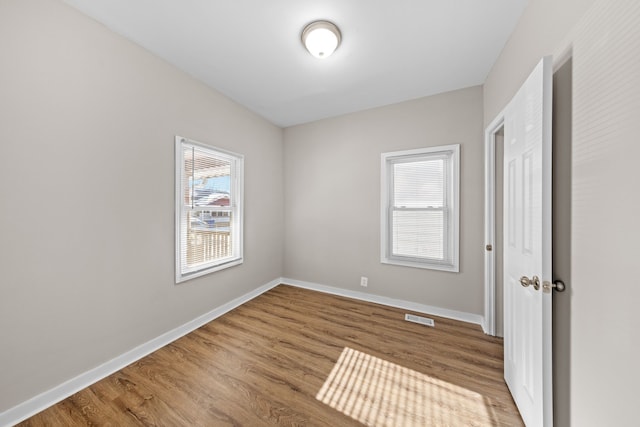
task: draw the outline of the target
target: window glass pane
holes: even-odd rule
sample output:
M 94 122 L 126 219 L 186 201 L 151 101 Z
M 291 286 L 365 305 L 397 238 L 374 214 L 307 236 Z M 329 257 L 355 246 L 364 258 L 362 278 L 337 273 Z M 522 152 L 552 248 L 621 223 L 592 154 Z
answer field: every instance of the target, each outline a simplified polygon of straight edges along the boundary
M 444 178 L 445 160 L 440 158 L 409 162 L 396 163 L 393 165 L 394 201 L 394 207 L 418 208 L 437 207 L 443 207 L 445 199 L 444 192 Z
M 231 161 L 213 156 L 209 153 L 197 148 L 187 146 L 184 149 L 184 178 L 183 185 L 185 188 L 185 204 L 188 206 L 230 206 Z
M 392 251 L 394 256 L 399 256 L 417 258 L 428 258 L 440 260 L 444 258 L 445 221 L 443 211 L 392 211 Z
M 186 265 L 190 268 L 197 266 L 204 263 L 210 263 L 214 261 L 232 256 L 231 225 L 231 212 L 191 211 L 187 213 L 188 223 L 186 228 L 187 232 Z

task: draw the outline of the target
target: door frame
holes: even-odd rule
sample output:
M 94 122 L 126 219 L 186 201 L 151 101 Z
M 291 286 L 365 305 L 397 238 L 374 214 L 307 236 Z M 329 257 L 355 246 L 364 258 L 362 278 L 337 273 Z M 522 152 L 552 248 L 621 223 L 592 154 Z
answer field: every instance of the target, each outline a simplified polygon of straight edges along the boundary
M 485 203 L 484 212 L 485 216 L 484 229 L 485 248 L 484 251 L 484 274 L 485 292 L 483 328 L 485 334 L 496 336 L 495 296 L 496 292 L 495 273 L 496 264 L 495 253 L 495 207 L 496 163 L 495 158 L 496 134 L 504 125 L 504 108 L 489 125 L 485 128 Z M 486 245 L 491 245 L 493 250 L 487 250 Z

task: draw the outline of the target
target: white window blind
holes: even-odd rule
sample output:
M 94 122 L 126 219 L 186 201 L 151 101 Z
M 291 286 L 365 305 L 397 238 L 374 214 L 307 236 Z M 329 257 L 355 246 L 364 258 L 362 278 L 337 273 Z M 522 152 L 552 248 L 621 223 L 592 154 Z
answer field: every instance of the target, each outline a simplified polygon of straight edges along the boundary
M 180 137 L 176 137 L 176 281 L 180 282 L 241 263 L 242 259 L 242 186 L 243 156 L 211 147 Z
M 382 262 L 387 263 L 452 271 L 458 271 L 458 230 L 459 144 L 425 149 L 388 153 L 382 155 L 382 233 Z

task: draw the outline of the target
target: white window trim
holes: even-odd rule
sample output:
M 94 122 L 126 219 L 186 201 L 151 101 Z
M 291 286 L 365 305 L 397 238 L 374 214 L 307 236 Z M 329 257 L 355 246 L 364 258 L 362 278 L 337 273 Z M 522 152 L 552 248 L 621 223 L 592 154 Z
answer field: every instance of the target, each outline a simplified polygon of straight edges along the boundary
M 460 189 L 460 144 L 447 145 L 409 150 L 381 153 L 381 226 L 380 230 L 381 244 L 381 263 L 404 266 L 453 272 L 459 272 L 459 233 L 460 203 L 459 199 Z M 390 218 L 390 208 L 389 204 L 392 191 L 390 187 L 392 181 L 390 177 L 391 171 L 390 165 L 391 161 L 405 158 L 434 155 L 439 153 L 451 155 L 451 167 L 449 171 L 450 192 L 449 196 L 453 206 L 450 213 L 450 228 L 451 232 L 449 242 L 452 253 L 452 264 L 445 264 L 424 260 L 399 259 L 391 256 L 391 239 L 388 235 L 391 231 Z
M 243 263 L 243 251 L 244 243 L 243 239 L 244 175 L 244 156 L 233 152 L 204 144 L 176 135 L 175 140 L 175 249 L 175 270 L 176 284 L 208 274 L 238 265 Z M 231 193 L 235 196 L 231 198 L 235 215 L 232 215 L 236 232 L 231 234 L 234 255 L 225 259 L 219 260 L 214 264 L 207 267 L 196 269 L 186 273 L 182 273 L 182 265 L 187 262 L 183 257 L 182 245 L 183 243 L 181 229 L 183 211 L 183 196 L 182 192 L 183 172 L 183 143 L 215 152 L 216 156 L 225 157 L 231 160 L 232 168 Z

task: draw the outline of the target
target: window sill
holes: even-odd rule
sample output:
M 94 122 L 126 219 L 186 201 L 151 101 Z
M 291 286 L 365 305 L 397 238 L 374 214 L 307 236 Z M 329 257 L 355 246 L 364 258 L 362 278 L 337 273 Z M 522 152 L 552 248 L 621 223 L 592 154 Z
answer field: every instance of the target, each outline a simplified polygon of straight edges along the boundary
M 417 262 L 386 258 L 382 258 L 380 263 L 386 264 L 417 268 L 434 270 L 450 272 L 459 273 L 459 265 L 441 264 L 425 262 Z
M 226 262 L 209 267 L 199 270 L 194 271 L 189 273 L 178 275 L 176 277 L 176 284 L 182 283 L 191 279 L 199 277 L 218 271 L 238 265 L 243 264 L 243 258 L 240 258 L 232 260 Z

